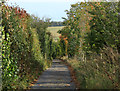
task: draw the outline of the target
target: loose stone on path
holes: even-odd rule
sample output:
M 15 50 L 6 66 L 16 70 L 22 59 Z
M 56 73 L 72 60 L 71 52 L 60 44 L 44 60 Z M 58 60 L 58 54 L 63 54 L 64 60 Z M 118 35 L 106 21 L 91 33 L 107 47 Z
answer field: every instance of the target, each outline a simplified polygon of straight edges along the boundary
M 31 88 L 32 89 L 73 89 L 74 91 L 75 87 L 74 81 L 73 83 L 70 75 L 70 72 L 67 66 L 63 64 L 61 64 L 60 60 L 53 60 L 52 66 L 43 72 L 39 79 L 38 80 Z

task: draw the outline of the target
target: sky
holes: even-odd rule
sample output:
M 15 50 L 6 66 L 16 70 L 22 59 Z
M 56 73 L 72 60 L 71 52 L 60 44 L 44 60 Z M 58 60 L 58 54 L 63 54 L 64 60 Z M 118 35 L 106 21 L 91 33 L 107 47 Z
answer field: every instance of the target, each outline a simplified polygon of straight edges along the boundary
M 43 17 L 47 18 L 51 18 L 51 21 L 63 21 L 62 17 L 67 17 L 66 14 L 65 10 L 69 10 L 71 5 L 71 4 L 75 4 L 75 3 L 83 1 L 84 0 L 8 0 L 8 4 L 11 5 L 12 2 L 12 6 L 13 5 L 17 4 L 19 7 L 24 8 L 27 12 L 27 13 L 36 15 L 37 16 L 40 18 L 44 18 Z

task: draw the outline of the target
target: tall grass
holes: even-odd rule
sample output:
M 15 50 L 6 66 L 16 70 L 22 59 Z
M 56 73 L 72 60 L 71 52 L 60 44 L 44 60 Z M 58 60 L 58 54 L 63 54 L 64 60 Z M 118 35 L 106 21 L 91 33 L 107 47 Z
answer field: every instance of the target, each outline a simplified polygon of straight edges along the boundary
M 85 61 L 81 61 L 74 59 L 70 59 L 67 61 L 74 69 L 75 70 L 77 79 L 79 83 L 80 83 L 79 88 L 88 89 L 118 89 L 118 88 L 120 89 L 120 62 L 119 64 L 120 60 L 120 54 L 116 51 L 118 50 L 112 50 L 114 49 L 110 47 L 106 47 L 102 50 L 101 51 L 101 55 L 98 55 L 95 53 L 90 54 L 90 58 L 86 58 L 86 60 Z

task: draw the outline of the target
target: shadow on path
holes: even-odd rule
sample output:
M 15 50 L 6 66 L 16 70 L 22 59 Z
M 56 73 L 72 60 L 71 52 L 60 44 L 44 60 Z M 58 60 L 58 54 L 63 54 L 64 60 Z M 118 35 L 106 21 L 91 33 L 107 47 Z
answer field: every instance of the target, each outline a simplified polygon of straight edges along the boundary
M 70 72 L 67 66 L 63 64 L 61 64 L 60 60 L 53 60 L 52 66 L 42 73 L 42 74 L 38 80 L 31 88 L 32 89 L 69 89 L 74 90 L 75 88 L 75 86 L 74 81 L 73 83 L 70 75 Z

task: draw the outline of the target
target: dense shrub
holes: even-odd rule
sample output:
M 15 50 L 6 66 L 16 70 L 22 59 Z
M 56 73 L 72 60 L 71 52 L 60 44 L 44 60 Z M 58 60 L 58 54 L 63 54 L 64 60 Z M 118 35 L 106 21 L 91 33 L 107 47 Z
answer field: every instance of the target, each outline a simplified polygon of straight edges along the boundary
M 67 38 L 68 43 L 67 46 L 67 53 L 69 57 L 73 57 L 78 54 L 79 54 L 79 47 L 82 46 L 83 41 L 84 43 L 83 36 L 84 38 L 84 33 L 85 31 L 89 31 L 89 28 L 88 21 L 90 18 L 91 17 L 89 13 L 88 15 L 88 12 L 85 11 L 85 9 L 89 9 L 90 7 L 89 8 L 89 3 L 87 4 L 88 3 L 84 3 L 80 2 L 82 3 L 78 3 L 71 5 L 71 7 L 69 11 L 67 10 L 66 10 L 68 18 L 65 18 L 64 24 L 66 25 L 63 29 L 59 31 L 60 34 L 66 38 Z
M 51 33 L 46 30 L 48 29 L 46 29 L 49 25 L 50 21 L 49 23 L 50 19 L 48 18 L 49 19 L 45 19 L 43 18 L 42 20 L 36 16 L 32 15 L 31 18 L 31 23 L 32 21 L 31 26 L 33 28 L 35 28 L 39 37 L 39 41 L 41 45 L 40 47 L 43 54 L 43 57 L 46 59 L 50 59 L 51 61 L 52 57 L 51 53 L 52 49 L 51 46 L 52 44 L 52 40 L 53 42 L 51 35 Z
M 99 88 L 110 89 L 120 88 L 120 78 L 119 80 L 120 74 L 119 70 L 120 52 L 119 54 L 120 47 L 118 46 L 120 42 L 120 33 L 118 25 L 118 2 L 80 2 L 82 3 L 78 3 L 71 5 L 70 11 L 66 10 L 67 14 L 68 17 L 63 19 L 65 19 L 64 23 L 66 26 L 61 30 L 58 32 L 64 37 L 62 38 L 67 38 L 68 44 L 67 44 L 68 62 L 74 69 L 76 73 L 77 80 L 78 80 L 80 84 L 79 88 L 90 88 L 95 89 Z M 63 44 L 61 47 L 62 50 L 66 45 L 63 48 Z M 66 41 L 65 39 L 64 42 Z
M 89 49 L 88 50 L 97 52 L 105 46 L 109 46 L 115 49 L 120 50 L 118 45 L 120 45 L 120 41 L 119 37 L 120 35 L 120 31 L 118 31 L 118 3 L 111 3 L 108 2 L 104 3 L 91 3 L 91 6 L 95 7 L 90 11 L 87 11 L 92 15 L 93 15 L 91 20 L 89 22 L 91 32 L 88 32 L 88 33 L 85 39 L 85 43 L 87 47 L 85 47 Z
M 52 53 L 52 57 L 55 59 L 56 58 L 60 58 L 62 56 L 62 52 L 61 48 L 60 43 L 59 41 L 55 42 L 57 41 L 53 41 L 52 46 L 52 50 L 54 50 L 50 53 Z
M 108 47 L 107 47 L 103 50 L 102 51 L 102 55 L 100 56 L 95 53 L 91 54 L 91 59 L 86 61 L 86 62 L 75 60 L 77 59 L 69 59 L 68 62 L 73 68 L 76 73 L 76 76 L 79 83 L 79 86 L 77 86 L 81 89 L 116 89 L 120 88 L 119 77 L 119 64 L 118 64 L 120 60 L 120 54 L 118 54 L 118 52 L 113 50 L 112 48 Z M 114 62 L 112 66 L 111 63 L 110 58 Z
M 3 90 L 8 89 L 23 89 L 27 88 L 32 81 L 44 70 L 49 66 L 50 66 L 52 57 L 49 52 L 53 51 L 50 48 L 52 44 L 51 40 L 52 41 L 51 35 L 46 32 L 45 33 L 44 37 L 46 38 L 45 41 L 46 52 L 45 52 L 47 56 L 47 59 L 44 59 L 44 55 L 41 50 L 41 46 L 42 42 L 39 40 L 39 36 L 40 36 L 37 30 L 38 27 L 32 27 L 31 29 L 31 24 L 32 20 L 30 15 L 24 10 L 19 7 L 10 6 L 3 4 L 2 7 L 2 27 L 3 25 L 2 34 L 2 73 L 3 85 L 2 83 Z M 45 22 L 44 21 L 43 25 L 46 26 Z M 46 27 L 42 29 L 45 30 L 46 28 Z M 42 28 L 43 26 L 39 27 Z M 52 51 L 49 51 L 50 50 Z

